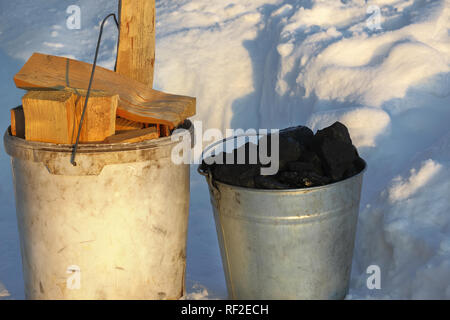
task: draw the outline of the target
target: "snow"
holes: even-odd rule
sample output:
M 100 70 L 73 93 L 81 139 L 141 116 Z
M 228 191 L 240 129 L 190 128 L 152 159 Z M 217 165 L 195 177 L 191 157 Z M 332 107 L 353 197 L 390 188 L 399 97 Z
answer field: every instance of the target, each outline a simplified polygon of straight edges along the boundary
M 198 113 L 194 120 L 201 120 L 205 128 L 283 128 L 291 125 L 306 124 L 317 130 L 339 120 L 348 126 L 355 144 L 369 165 L 364 184 L 349 299 L 399 299 L 450 298 L 450 129 L 447 122 L 450 117 L 450 2 L 446 0 L 298 0 L 246 0 L 236 1 L 214 0 L 157 0 L 157 54 L 155 87 L 165 91 L 197 97 Z M 0 6 L 0 88 L 4 105 L 0 122 L 5 129 L 9 121 L 9 109 L 19 104 L 22 93 L 14 88 L 11 77 L 34 51 L 66 56 L 92 62 L 100 20 L 117 7 L 114 1 L 70 1 L 81 7 L 82 25 L 80 30 L 67 30 L 66 25 L 66 3 L 57 0 L 33 1 L 18 0 L 13 2 L 1 1 Z M 189 299 L 226 298 L 226 290 L 207 185 L 192 167 L 190 227 L 189 231 L 187 275 Z M 5 153 L 0 153 L 1 176 L 0 255 L 0 282 L 15 300 L 23 297 L 21 266 L 9 160 Z M 100 56 L 101 65 L 111 68 L 114 64 L 116 30 L 111 20 L 106 29 Z M 371 265 L 379 265 L 382 272 L 382 290 L 368 290 L 366 269 Z M 379 7 L 381 30 L 371 26 L 378 16 L 371 6 Z
M 442 168 L 442 165 L 436 163 L 430 159 L 424 162 L 418 173 L 415 169 L 410 169 L 410 177 L 406 181 L 400 176 L 393 179 L 393 186 L 389 190 L 389 201 L 392 203 L 398 202 L 407 199 L 413 195 L 422 187 L 428 183 L 435 176 L 439 173 Z
M 10 297 L 9 296 L 10 294 L 9 293 L 1 283 L 0 284 L 0 298 Z

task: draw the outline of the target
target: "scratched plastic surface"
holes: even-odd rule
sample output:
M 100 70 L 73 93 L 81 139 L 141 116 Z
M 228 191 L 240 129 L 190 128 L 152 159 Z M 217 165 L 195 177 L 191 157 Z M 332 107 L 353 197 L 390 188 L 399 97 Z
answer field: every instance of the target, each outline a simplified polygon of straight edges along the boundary
M 25 291 L 27 299 L 180 299 L 185 293 L 186 244 L 189 203 L 189 165 L 175 165 L 170 158 L 172 149 L 178 143 L 166 138 L 134 144 L 98 145 L 81 145 L 77 157 L 78 167 L 70 165 L 71 146 L 30 142 L 10 136 L 8 129 L 4 137 L 6 151 L 11 155 L 25 284 Z

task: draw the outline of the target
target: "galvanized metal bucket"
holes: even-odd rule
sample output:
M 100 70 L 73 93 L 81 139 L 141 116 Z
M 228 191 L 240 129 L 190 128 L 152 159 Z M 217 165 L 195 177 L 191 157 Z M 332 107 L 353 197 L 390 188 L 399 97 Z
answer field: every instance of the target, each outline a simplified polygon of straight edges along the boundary
M 4 135 L 4 143 L 7 153 L 11 156 L 26 294 L 27 299 L 180 299 L 185 293 L 186 244 L 188 221 L 190 172 L 188 164 L 176 165 L 171 161 L 171 151 L 178 142 L 173 142 L 170 137 L 133 144 L 119 144 L 79 145 L 76 168 L 70 162 L 72 146 L 32 142 L 11 136 L 9 129 Z M 193 135 L 193 126 L 189 122 L 189 131 L 177 135 Z
M 352 262 L 357 221 L 364 171 L 346 180 L 321 187 L 291 190 L 263 190 L 238 187 L 222 183 L 213 179 L 209 172 L 203 172 L 199 167 L 199 173 L 205 176 L 208 182 L 229 296 L 229 298 L 238 300 L 255 299 L 344 299 L 348 291 Z

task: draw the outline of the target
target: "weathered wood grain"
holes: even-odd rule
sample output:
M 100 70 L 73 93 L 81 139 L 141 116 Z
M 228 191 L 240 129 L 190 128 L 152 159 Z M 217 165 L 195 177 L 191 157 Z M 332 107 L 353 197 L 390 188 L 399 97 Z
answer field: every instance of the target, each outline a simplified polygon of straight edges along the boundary
M 117 73 L 101 67 L 97 67 L 92 89 L 103 91 L 110 95 L 119 94 L 119 105 L 117 111 L 118 116 L 137 122 L 163 124 L 173 128 L 182 123 L 185 119 L 195 115 L 196 99 L 192 97 L 173 95 L 150 89 L 144 84 L 125 77 Z M 87 89 L 91 72 L 92 65 L 87 63 L 67 58 L 35 53 L 13 79 L 17 87 L 28 90 L 62 90 L 66 88 L 79 89 Z
M 25 133 L 26 140 L 39 142 L 43 142 L 59 144 L 67 144 L 71 142 L 71 136 L 72 132 L 70 125 L 73 126 L 71 114 L 74 114 L 74 109 L 75 103 L 74 96 L 71 92 L 57 91 L 33 91 L 27 93 L 22 100 L 26 124 Z
M 117 117 L 116 120 L 116 134 L 118 133 L 122 133 L 123 131 L 127 131 L 143 129 L 145 126 L 145 124 L 128 120 L 120 117 Z
M 71 144 L 75 143 L 78 132 L 82 111 L 84 107 L 85 99 L 84 95 L 78 95 L 70 91 L 30 91 L 22 98 L 25 123 L 25 140 L 59 144 Z M 92 92 L 87 107 L 80 138 L 80 143 L 90 143 L 101 142 L 108 137 L 115 134 L 115 122 L 118 99 L 117 95 L 111 96 L 105 93 L 99 92 Z
M 148 140 L 151 140 L 159 138 L 159 135 L 155 126 L 147 128 L 136 130 L 128 131 L 108 137 L 104 142 L 109 144 L 118 143 L 136 143 Z
M 116 130 L 116 114 L 118 103 L 118 95 L 111 95 L 101 92 L 91 92 L 86 110 L 80 137 L 80 143 L 90 143 L 103 142 L 105 138 L 114 135 Z M 74 134 L 71 138 L 71 143 L 75 143 L 77 133 L 78 135 L 79 124 L 86 99 L 86 95 L 75 95 L 75 116 L 73 124 L 72 126 Z
M 117 65 L 117 72 L 129 78 L 145 84 L 149 88 L 153 88 L 154 67 L 155 59 L 155 0 L 122 0 L 120 14 L 120 35 Z

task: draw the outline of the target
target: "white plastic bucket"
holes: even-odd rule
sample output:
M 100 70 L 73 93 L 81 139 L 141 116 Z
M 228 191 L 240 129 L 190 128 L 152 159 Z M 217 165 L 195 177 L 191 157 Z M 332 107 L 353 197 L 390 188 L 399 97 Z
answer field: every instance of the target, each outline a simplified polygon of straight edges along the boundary
M 11 136 L 9 129 L 4 136 L 4 144 L 7 152 L 11 157 L 26 295 L 27 299 L 181 299 L 185 293 L 186 244 L 188 222 L 190 170 L 188 165 L 175 165 L 171 160 L 171 151 L 176 144 L 170 137 L 133 144 L 118 144 L 80 145 L 77 155 L 77 167 L 72 166 L 70 160 L 72 146 L 32 142 Z M 193 125 L 189 123 L 190 131 L 178 134 L 193 134 Z

